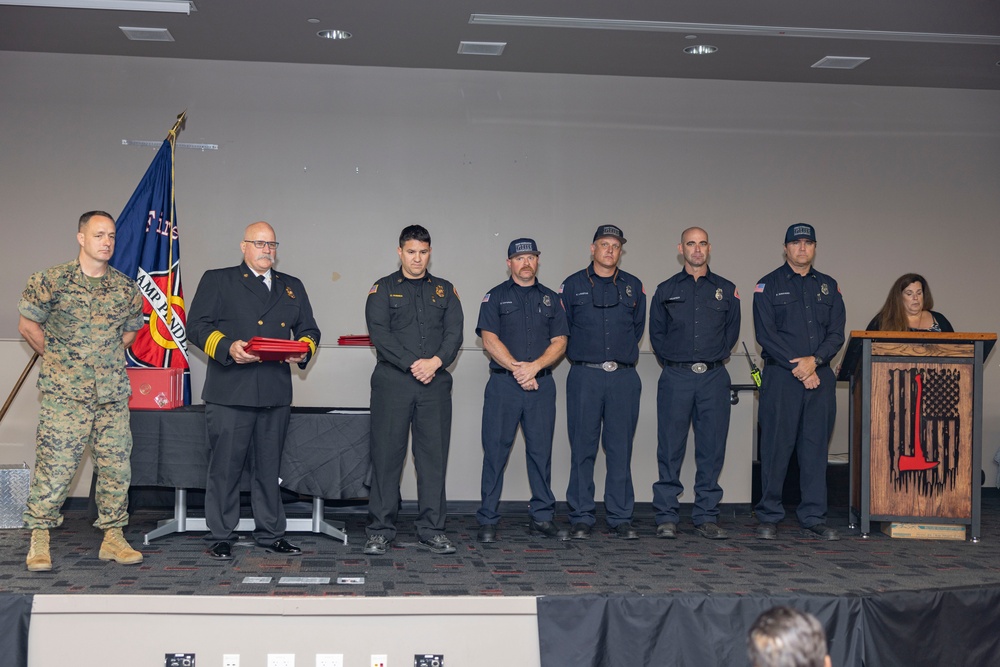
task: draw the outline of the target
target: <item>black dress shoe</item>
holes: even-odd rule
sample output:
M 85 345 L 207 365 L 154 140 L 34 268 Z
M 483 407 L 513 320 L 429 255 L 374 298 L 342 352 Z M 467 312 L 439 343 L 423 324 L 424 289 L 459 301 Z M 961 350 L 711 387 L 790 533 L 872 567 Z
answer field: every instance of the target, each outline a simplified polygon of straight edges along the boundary
M 639 538 L 638 533 L 629 521 L 615 526 L 612 530 L 612 536 L 613 536 L 619 539 L 630 540 L 636 540 Z
M 484 524 L 479 527 L 477 534 L 477 541 L 481 543 L 491 543 L 496 542 L 496 524 Z
M 818 537 L 821 539 L 829 541 L 836 541 L 840 540 L 840 536 L 837 530 L 828 526 L 824 522 L 813 526 L 807 527 L 805 529 L 810 536 Z
M 706 522 L 695 527 L 695 529 L 699 534 L 707 539 L 714 540 L 723 540 L 728 539 L 729 536 L 727 532 L 719 527 L 715 522 Z
M 592 532 L 592 525 L 580 522 L 572 525 L 570 537 L 575 540 L 585 540 L 590 539 Z
M 266 551 L 272 553 L 289 556 L 301 555 L 302 553 L 300 548 L 290 543 L 283 538 L 280 538 L 267 545 L 263 545 Z
M 225 541 L 221 541 L 212 545 L 208 551 L 206 552 L 209 557 L 215 560 L 232 560 L 233 557 L 230 543 Z
M 672 522 L 666 522 L 658 525 L 656 532 L 656 537 L 664 539 L 672 539 L 676 538 L 677 528 L 677 524 Z
M 773 523 L 761 523 L 757 525 L 756 536 L 758 539 L 769 540 L 775 540 L 777 537 L 777 525 Z
M 529 534 L 540 534 L 546 537 L 553 537 L 562 540 L 566 540 L 570 539 L 568 530 L 559 526 L 555 521 L 543 521 L 539 522 L 532 519 L 529 524 Z

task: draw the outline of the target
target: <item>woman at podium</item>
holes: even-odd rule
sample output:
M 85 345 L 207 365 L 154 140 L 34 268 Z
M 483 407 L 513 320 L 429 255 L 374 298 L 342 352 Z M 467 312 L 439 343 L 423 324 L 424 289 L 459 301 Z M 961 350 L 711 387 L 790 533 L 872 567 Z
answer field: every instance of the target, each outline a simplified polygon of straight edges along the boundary
M 907 331 L 954 332 L 954 328 L 945 316 L 933 310 L 933 299 L 928 283 L 923 276 L 913 273 L 907 273 L 897 279 L 894 283 L 881 310 L 867 326 L 867 331 Z

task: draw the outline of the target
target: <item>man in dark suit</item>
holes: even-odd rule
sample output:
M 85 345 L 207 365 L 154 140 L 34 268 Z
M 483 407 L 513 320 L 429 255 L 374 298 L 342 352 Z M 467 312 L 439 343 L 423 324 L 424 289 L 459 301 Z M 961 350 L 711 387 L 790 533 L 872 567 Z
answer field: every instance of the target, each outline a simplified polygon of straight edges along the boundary
M 301 550 L 284 539 L 286 523 L 278 482 L 280 459 L 289 420 L 292 393 L 289 363 L 296 363 L 303 369 L 315 353 L 320 336 L 304 286 L 299 279 L 273 270 L 278 245 L 273 228 L 267 222 L 256 222 L 247 227 L 241 247 L 245 260 L 238 266 L 207 271 L 202 278 L 190 308 L 187 330 L 189 339 L 210 357 L 202 397 L 205 403 L 210 456 L 205 501 L 206 520 L 213 544 L 207 554 L 215 560 L 232 559 L 231 543 L 235 541 L 240 510 L 239 497 L 241 475 L 248 461 L 251 474 L 251 505 L 255 523 L 254 540 L 273 554 L 300 555 Z M 244 348 L 254 336 L 284 339 L 294 338 L 308 344 L 309 352 L 280 361 L 264 361 Z

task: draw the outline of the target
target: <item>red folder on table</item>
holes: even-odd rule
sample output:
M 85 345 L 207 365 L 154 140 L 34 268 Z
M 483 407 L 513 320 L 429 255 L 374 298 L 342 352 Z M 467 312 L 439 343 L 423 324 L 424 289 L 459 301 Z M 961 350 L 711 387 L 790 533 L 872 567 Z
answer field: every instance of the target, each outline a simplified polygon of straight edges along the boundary
M 359 335 L 346 335 L 338 337 L 338 345 L 345 346 L 371 346 L 371 343 L 369 335 L 365 334 Z

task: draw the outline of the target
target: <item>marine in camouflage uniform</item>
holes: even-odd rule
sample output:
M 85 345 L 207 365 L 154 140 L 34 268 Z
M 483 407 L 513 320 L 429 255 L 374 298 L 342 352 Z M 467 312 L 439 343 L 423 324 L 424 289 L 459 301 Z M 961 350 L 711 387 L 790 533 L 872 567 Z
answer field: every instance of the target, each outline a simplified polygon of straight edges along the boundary
M 130 387 L 126 371 L 125 349 L 142 325 L 142 297 L 134 282 L 106 263 L 114 249 L 114 222 L 106 213 L 93 212 L 81 218 L 79 238 L 82 247 L 79 259 L 32 274 L 19 302 L 20 330 L 32 347 L 41 354 L 42 363 L 37 386 L 42 396 L 36 443 L 36 462 L 26 511 L 23 516 L 26 527 L 45 532 L 62 524 L 61 508 L 87 445 L 91 447 L 97 472 L 95 495 L 99 515 L 94 525 L 106 532 L 128 524 L 127 493 L 131 477 L 130 458 L 132 444 L 128 405 Z M 106 555 L 103 544 L 101 558 Z

